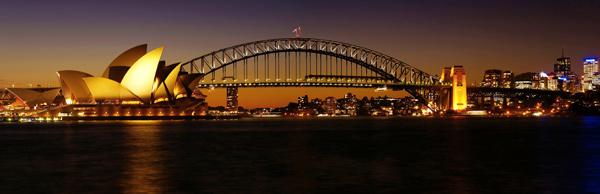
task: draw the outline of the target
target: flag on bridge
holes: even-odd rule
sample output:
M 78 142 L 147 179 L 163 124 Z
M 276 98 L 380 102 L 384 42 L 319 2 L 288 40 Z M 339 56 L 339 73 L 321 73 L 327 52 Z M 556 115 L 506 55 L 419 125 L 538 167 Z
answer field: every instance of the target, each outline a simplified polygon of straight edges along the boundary
M 296 38 L 299 38 L 301 35 L 301 27 L 299 26 L 297 27 L 292 31 L 295 35 Z

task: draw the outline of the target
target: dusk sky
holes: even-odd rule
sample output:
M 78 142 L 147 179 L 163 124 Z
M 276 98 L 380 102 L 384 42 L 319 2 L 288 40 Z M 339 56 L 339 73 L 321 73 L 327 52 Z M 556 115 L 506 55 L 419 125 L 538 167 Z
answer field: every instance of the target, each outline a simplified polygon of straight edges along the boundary
M 57 86 L 56 71 L 70 69 L 83 71 L 99 76 L 109 62 L 121 52 L 136 45 L 148 43 L 150 48 L 165 46 L 164 59 L 169 63 L 184 61 L 226 47 L 250 41 L 293 36 L 292 29 L 300 24 L 303 30 L 303 37 L 328 39 L 352 43 L 385 53 L 432 74 L 439 74 L 441 67 L 456 64 L 465 66 L 469 83 L 479 82 L 485 69 L 511 70 L 517 74 L 528 71 L 550 71 L 555 59 L 564 47 L 567 56 L 572 56 L 574 72 L 582 72 L 582 58 L 600 55 L 600 1 L 460 1 L 303 1 L 150 1 L 46 1 L 2 0 L 0 6 L 0 87 L 7 87 L 13 84 L 23 88 L 30 83 Z M 286 103 L 305 93 L 313 96 L 338 95 L 349 91 L 366 95 L 371 91 L 347 89 L 336 89 L 334 95 L 323 89 L 298 88 L 294 89 L 240 89 L 240 104 L 252 107 Z M 278 101 L 263 103 L 250 95 L 260 92 L 284 93 Z M 216 91 L 210 96 L 217 96 L 213 104 L 221 104 L 225 98 L 221 91 Z

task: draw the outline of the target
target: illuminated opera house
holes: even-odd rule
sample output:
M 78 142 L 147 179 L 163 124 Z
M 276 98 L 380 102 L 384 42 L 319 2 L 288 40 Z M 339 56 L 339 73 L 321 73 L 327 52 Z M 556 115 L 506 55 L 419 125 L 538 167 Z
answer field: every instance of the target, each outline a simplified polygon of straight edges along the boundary
M 191 75 L 184 71 L 180 63 L 167 65 L 161 59 L 163 47 L 157 48 L 148 52 L 145 44 L 130 49 L 122 53 L 111 62 L 101 76 L 94 76 L 84 72 L 73 70 L 65 70 L 57 72 L 60 83 L 60 88 L 51 88 L 41 91 L 34 91 L 34 89 L 12 88 L 6 89 L 16 96 L 16 101 L 29 106 L 38 106 L 40 102 L 48 106 L 42 111 L 40 116 L 83 117 L 140 117 L 173 116 L 188 116 L 201 115 L 205 109 L 204 96 L 199 91 L 195 90 L 195 79 L 198 75 Z

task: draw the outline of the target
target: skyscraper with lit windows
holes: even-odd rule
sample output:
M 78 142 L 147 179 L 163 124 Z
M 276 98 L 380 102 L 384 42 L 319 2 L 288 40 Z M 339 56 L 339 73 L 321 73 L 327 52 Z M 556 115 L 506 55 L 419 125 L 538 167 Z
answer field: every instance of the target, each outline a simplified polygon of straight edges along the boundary
M 582 85 L 583 87 L 583 91 L 589 91 L 594 89 L 593 82 L 595 75 L 599 70 L 598 59 L 594 57 L 589 57 L 591 58 L 585 58 L 583 64 L 583 81 Z
M 556 64 L 554 64 L 554 72 L 560 77 L 564 77 L 571 73 L 571 61 L 570 57 L 565 57 L 564 54 L 564 49 L 563 51 L 561 57 L 557 58 L 556 60 Z

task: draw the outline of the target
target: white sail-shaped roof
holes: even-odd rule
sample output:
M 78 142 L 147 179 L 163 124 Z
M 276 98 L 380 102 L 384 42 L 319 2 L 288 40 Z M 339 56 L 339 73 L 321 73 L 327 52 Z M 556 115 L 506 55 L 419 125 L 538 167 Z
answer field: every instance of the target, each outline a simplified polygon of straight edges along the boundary
M 128 89 L 124 87 L 116 81 L 101 77 L 87 77 L 83 79 L 87 86 L 93 97 L 96 101 L 103 100 L 141 100 L 137 96 Z
M 175 68 L 169 73 L 163 82 L 159 85 L 157 90 L 156 90 L 154 95 L 156 100 L 157 99 L 162 98 L 167 98 L 170 96 L 174 96 L 174 89 L 175 89 L 178 78 L 179 73 L 181 69 L 181 64 L 177 64 Z
M 102 77 L 109 78 L 110 68 L 113 67 L 119 66 L 128 67 L 132 66 L 137 60 L 146 54 L 147 50 L 147 44 L 144 44 L 131 48 L 126 51 L 122 53 L 113 60 L 105 70 L 102 76 Z
M 84 77 L 94 77 L 91 75 L 83 72 L 71 70 L 66 70 L 62 71 L 58 71 L 57 74 L 59 78 L 61 85 L 62 90 L 62 94 L 64 97 L 67 104 L 71 104 L 79 102 L 80 103 L 89 103 L 93 101 L 93 98 L 86 84 L 83 80 Z
M 39 91 L 35 89 L 37 88 L 7 88 L 6 90 L 13 94 L 17 99 L 21 101 L 29 107 L 32 107 L 36 105 L 45 103 L 47 104 L 51 104 L 55 99 L 58 95 L 60 90 L 61 89 L 57 88 L 48 89 L 44 91 Z
M 152 95 L 154 82 L 155 80 L 157 68 L 163 51 L 163 47 L 160 47 L 149 52 L 136 61 L 129 69 L 121 81 L 121 85 L 130 90 L 134 94 L 139 97 L 142 101 L 147 103 L 150 102 Z
M 176 83 L 174 88 L 173 89 L 174 98 L 176 99 L 181 96 L 186 96 L 187 92 L 186 87 L 181 79 L 182 78 L 179 78 Z

